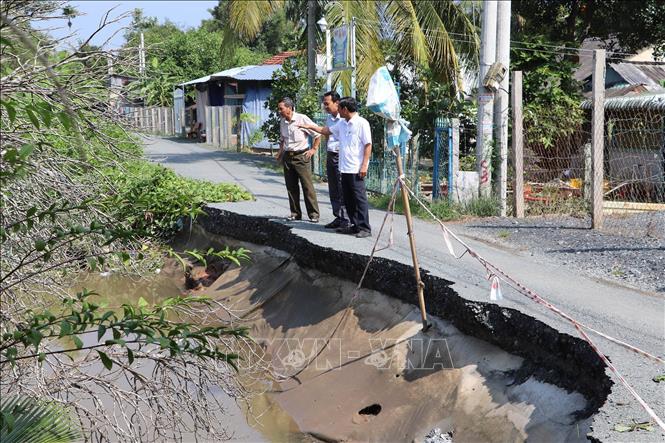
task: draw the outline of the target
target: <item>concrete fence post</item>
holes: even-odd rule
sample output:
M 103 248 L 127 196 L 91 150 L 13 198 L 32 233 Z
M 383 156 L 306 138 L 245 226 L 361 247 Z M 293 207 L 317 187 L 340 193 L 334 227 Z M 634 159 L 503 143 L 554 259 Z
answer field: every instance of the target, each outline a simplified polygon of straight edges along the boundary
M 511 102 L 513 122 L 512 125 L 512 144 L 514 175 L 515 173 L 513 191 L 514 215 L 518 218 L 523 218 L 525 209 L 524 198 L 524 181 L 523 148 L 523 125 L 522 102 L 522 71 L 513 71 Z
M 178 128 L 176 128 L 175 113 L 175 109 L 173 108 L 171 108 L 171 119 L 170 117 L 171 125 L 171 134 L 172 136 L 176 136 L 177 134 Z
M 448 190 L 449 196 L 449 200 L 452 204 L 454 197 L 457 193 L 458 183 L 459 161 L 460 120 L 454 117 L 451 121 L 451 143 L 449 157 L 449 180 L 448 178 L 449 186 Z
M 604 170 L 604 106 L 605 84 L 605 50 L 601 49 L 596 49 L 593 58 L 594 64 L 592 78 L 592 114 L 591 137 L 593 156 L 592 163 L 593 167 L 592 202 L 592 223 L 593 229 L 601 229 L 603 224 L 603 192 Z
M 222 109 L 223 117 L 222 122 L 222 126 L 224 134 L 223 141 L 224 145 L 224 149 L 230 149 L 230 135 L 231 129 L 228 124 L 229 118 L 229 112 L 228 107 L 224 106 Z
M 206 143 L 210 143 L 211 135 L 211 129 L 212 111 L 211 106 L 207 105 L 205 107 L 205 124 L 204 122 L 205 127 L 206 139 Z

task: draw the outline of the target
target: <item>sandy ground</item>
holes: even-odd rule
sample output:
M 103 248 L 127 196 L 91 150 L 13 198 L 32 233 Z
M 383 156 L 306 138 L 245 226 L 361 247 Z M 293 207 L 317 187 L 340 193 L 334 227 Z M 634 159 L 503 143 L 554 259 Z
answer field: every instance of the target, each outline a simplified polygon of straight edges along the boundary
M 250 335 L 256 340 L 268 365 L 278 378 L 270 396 L 297 424 L 302 433 L 326 441 L 423 441 L 433 426 L 454 437 L 452 441 L 584 441 L 590 422 L 575 417 L 587 404 L 583 396 L 531 378 L 517 381 L 517 372 L 522 365 L 522 359 L 460 332 L 449 323 L 433 318 L 434 326 L 426 333 L 422 333 L 418 308 L 370 290 L 363 290 L 353 299 L 353 283 L 297 266 L 289 254 L 271 248 L 221 239 L 218 243 L 242 246 L 252 251 L 252 263 L 228 270 L 204 292 L 226 306 L 219 313 L 222 318 L 251 327 Z M 209 233 L 194 234 L 212 244 L 217 241 Z

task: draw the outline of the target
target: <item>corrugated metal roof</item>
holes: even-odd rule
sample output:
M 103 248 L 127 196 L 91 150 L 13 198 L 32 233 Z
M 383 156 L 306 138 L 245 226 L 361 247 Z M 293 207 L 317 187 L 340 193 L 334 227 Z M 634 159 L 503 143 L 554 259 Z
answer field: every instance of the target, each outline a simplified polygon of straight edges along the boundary
M 660 86 L 661 81 L 665 80 L 665 64 L 628 63 L 609 63 L 610 68 L 617 72 L 627 83 L 632 85 L 639 84 L 650 86 Z
M 199 78 L 186 82 L 180 84 L 177 86 L 183 86 L 200 83 L 204 83 L 209 81 L 211 77 L 209 74 L 208 76 L 206 76 Z
M 616 97 L 630 96 L 659 93 L 665 93 L 665 88 L 658 86 L 647 86 L 640 84 L 636 85 L 632 85 L 609 88 L 605 90 L 605 99 Z M 582 95 L 587 99 L 591 99 L 592 95 L 592 91 L 588 91 Z
M 665 112 L 665 93 L 660 93 L 658 94 L 648 94 L 610 98 L 605 100 L 604 105 L 605 110 L 656 110 Z M 590 100 L 585 100 L 581 105 L 582 109 L 590 110 L 592 106 Z
M 276 65 L 269 65 L 253 66 L 232 75 L 226 75 L 226 77 L 233 78 L 237 80 L 245 80 L 262 81 L 271 80 L 274 72 L 281 68 L 281 64 Z
M 279 65 L 249 65 L 245 66 L 232 68 L 222 71 L 203 77 L 183 83 L 179 84 L 179 86 L 183 86 L 201 83 L 206 83 L 212 80 L 227 78 L 238 80 L 253 81 L 262 81 L 271 80 L 274 72 L 282 67 Z
M 255 65 L 246 65 L 248 66 L 237 67 L 231 68 L 211 75 L 211 79 L 228 78 L 233 78 L 240 73 L 244 72 L 244 71 L 255 67 Z

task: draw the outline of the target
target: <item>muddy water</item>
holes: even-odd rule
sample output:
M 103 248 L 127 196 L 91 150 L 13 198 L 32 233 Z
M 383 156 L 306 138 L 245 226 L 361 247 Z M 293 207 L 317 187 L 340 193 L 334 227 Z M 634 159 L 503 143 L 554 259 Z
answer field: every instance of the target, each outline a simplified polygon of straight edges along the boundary
M 273 384 L 267 377 L 260 379 L 244 377 L 241 372 L 240 381 L 252 395 L 240 401 L 227 396 L 223 403 L 225 411 L 226 429 L 233 441 L 242 442 L 311 442 L 312 438 L 301 433 L 294 421 L 269 395 L 262 393 Z M 72 286 L 72 294 L 85 289 L 95 292 L 93 299 L 110 309 L 118 309 L 123 303 L 135 305 L 141 296 L 152 305 L 170 297 L 185 296 L 183 269 L 176 264 L 170 264 L 158 273 L 140 277 L 117 273 L 108 274 L 92 273 L 81 276 Z M 86 346 L 96 344 L 95 336 L 89 334 L 80 336 Z M 100 363 L 89 368 L 90 373 L 101 373 L 105 370 Z M 137 369 L 143 375 L 150 376 L 151 366 L 143 366 Z M 195 435 L 184 434 L 184 441 L 194 441 Z M 224 395 L 220 390 L 214 393 L 217 399 Z M 73 348 L 73 342 L 63 344 Z M 149 429 L 146 433 L 151 434 L 153 430 Z M 76 358 L 76 353 L 72 353 L 72 357 Z

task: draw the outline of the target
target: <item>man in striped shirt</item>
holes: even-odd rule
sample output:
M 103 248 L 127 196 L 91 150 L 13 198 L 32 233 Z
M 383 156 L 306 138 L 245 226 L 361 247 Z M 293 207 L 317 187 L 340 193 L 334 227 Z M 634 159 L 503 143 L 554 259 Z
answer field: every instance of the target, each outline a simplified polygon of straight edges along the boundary
M 290 98 L 285 97 L 278 102 L 278 111 L 282 118 L 280 122 L 280 147 L 277 157 L 278 162 L 282 162 L 289 203 L 291 213 L 286 219 L 291 220 L 302 220 L 302 212 L 300 204 L 300 186 L 302 189 L 307 213 L 311 222 L 319 223 L 319 211 L 317 198 L 311 175 L 311 159 L 318 148 L 320 143 L 320 135 L 314 131 L 302 129 L 301 124 L 313 124 L 312 120 L 305 115 L 294 111 L 294 103 Z M 309 144 L 309 136 L 313 139 L 311 148 Z

